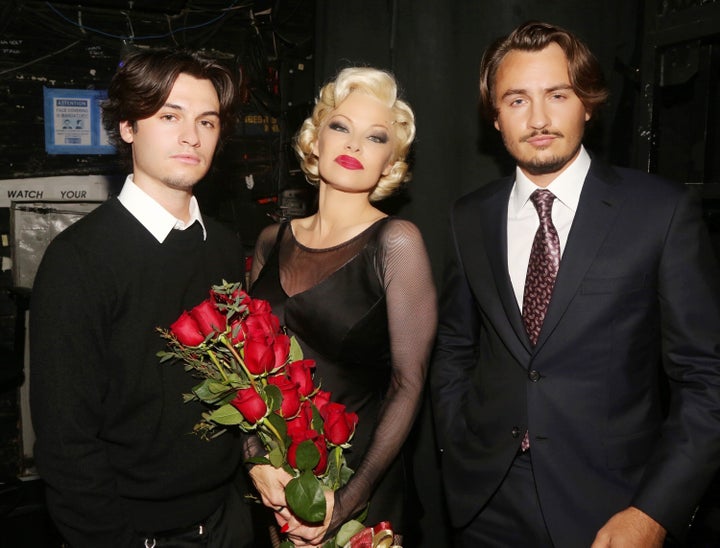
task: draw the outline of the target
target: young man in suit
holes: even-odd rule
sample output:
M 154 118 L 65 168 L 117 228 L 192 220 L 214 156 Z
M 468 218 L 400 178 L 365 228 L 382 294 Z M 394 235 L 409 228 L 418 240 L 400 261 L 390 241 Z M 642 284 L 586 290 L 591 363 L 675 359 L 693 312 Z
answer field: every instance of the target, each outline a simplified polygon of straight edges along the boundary
M 33 287 L 30 334 L 32 420 L 37 434 L 35 453 L 39 473 L 46 483 L 48 509 L 63 537 L 71 547 L 167 547 L 248 548 L 254 545 L 249 509 L 242 499 L 246 490 L 241 443 L 234 431 L 208 442 L 192 432 L 204 408 L 196 403 L 183 403 L 183 396 L 198 382 L 178 364 L 160 363 L 157 353 L 166 345 L 155 329 L 166 326 L 207 297 L 212 284 L 243 278 L 243 252 L 238 238 L 228 229 L 202 216 L 192 190 L 209 170 L 221 137 L 229 134 L 234 122 L 235 82 L 229 68 L 197 51 L 139 49 L 125 58 L 109 85 L 108 99 L 103 105 L 103 122 L 117 148 L 133 166 L 118 197 L 111 199 L 57 236 L 46 250 Z
M 585 45 L 565 29 L 531 21 L 494 43 L 484 55 L 481 70 L 481 102 L 517 165 L 514 176 L 494 181 L 459 199 L 451 210 L 449 254 L 431 382 L 448 504 L 458 546 L 658 547 L 667 537 L 681 539 L 696 506 L 720 464 L 720 274 L 697 200 L 681 185 L 637 171 L 610 167 L 588 153 L 582 144 L 585 126 L 607 95 L 597 61 Z

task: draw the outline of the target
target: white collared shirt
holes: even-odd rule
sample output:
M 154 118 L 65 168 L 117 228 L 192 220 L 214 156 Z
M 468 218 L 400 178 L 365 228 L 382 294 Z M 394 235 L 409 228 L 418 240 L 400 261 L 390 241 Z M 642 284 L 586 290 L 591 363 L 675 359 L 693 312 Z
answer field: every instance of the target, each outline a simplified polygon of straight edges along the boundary
M 195 221 L 199 222 L 203 230 L 203 240 L 208 237 L 195 195 L 191 197 L 189 209 L 190 219 L 188 223 L 176 218 L 138 186 L 134 183 L 132 174 L 128 175 L 118 198 L 120 203 L 162 244 L 173 229 L 184 230 L 191 226 Z
M 516 180 L 511 192 L 508 204 L 507 238 L 508 246 L 508 269 L 518 305 L 522 309 L 524 286 L 533 239 L 539 225 L 539 218 L 536 210 L 529 198 L 533 191 L 539 188 L 517 167 L 516 172 Z M 590 167 L 591 159 L 582 145 L 578 156 L 563 172 L 546 187 L 556 196 L 552 210 L 552 219 L 560 240 L 561 256 L 564 251 L 568 236 L 578 204 L 583 185 Z

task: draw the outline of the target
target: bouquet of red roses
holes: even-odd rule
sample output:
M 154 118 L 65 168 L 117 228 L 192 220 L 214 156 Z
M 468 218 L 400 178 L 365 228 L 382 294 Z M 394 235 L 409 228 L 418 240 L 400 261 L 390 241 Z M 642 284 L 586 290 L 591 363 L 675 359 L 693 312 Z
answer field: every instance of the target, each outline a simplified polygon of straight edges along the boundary
M 266 301 L 252 298 L 241 288 L 241 284 L 224 282 L 210 289 L 208 298 L 180 316 L 168 329 L 157 328 L 167 343 L 167 349 L 158 353 L 161 362 L 180 360 L 186 369 L 201 380 L 190 393 L 182 395 L 185 401 L 201 401 L 209 407 L 195 427 L 195 432 L 208 439 L 221 434 L 229 427 L 237 426 L 245 432 L 256 434 L 263 444 L 267 455 L 248 459 L 254 463 L 262 463 L 284 468 L 293 478 L 286 486 L 285 493 L 288 506 L 295 515 L 308 523 L 320 523 L 325 519 L 326 509 L 324 489 L 336 490 L 347 482 L 353 472 L 347 465 L 343 451 L 349 447 L 358 419 L 357 414 L 347 412 L 344 405 L 331 401 L 331 394 L 315 384 L 313 376 L 314 361 L 303 359 L 302 351 L 295 338 L 287 335 Z M 358 520 L 345 523 L 329 546 L 362 546 L 350 543 L 366 530 Z M 293 546 L 288 541 L 282 546 Z

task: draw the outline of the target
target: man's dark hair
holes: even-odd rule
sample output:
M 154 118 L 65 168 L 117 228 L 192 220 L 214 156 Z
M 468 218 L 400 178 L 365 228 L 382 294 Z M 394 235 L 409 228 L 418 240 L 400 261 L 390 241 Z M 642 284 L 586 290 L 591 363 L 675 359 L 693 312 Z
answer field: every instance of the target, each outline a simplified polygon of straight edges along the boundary
M 220 106 L 219 111 L 221 134 L 221 141 L 232 133 L 235 121 L 236 93 L 236 82 L 230 69 L 215 59 L 201 52 L 179 49 L 160 48 L 156 49 L 139 49 L 131 52 L 122 60 L 108 88 L 108 98 L 102 103 L 102 115 L 103 125 L 109 136 L 110 141 L 125 159 L 131 158 L 131 146 L 120 137 L 119 124 L 125 121 L 132 123 L 152 116 L 165 104 L 179 75 L 186 74 L 195 78 L 209 80 L 217 92 Z
M 494 120 L 498 114 L 494 101 L 494 88 L 498 67 L 507 54 L 514 50 L 533 52 L 541 51 L 552 43 L 558 44 L 564 52 L 568 62 L 569 79 L 574 91 L 590 114 L 607 100 L 608 92 L 599 62 L 587 46 L 577 37 L 565 29 L 544 22 L 530 21 L 523 24 L 506 36 L 500 38 L 493 42 L 483 55 L 480 71 L 480 90 L 482 113 L 490 120 Z

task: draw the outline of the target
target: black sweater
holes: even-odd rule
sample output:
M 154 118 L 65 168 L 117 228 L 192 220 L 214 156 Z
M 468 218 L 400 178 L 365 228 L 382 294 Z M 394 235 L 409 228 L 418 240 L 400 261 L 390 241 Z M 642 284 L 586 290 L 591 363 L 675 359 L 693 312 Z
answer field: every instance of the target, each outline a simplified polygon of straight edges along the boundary
M 35 454 L 38 471 L 47 484 L 48 507 L 62 534 L 73 547 L 126 546 L 133 531 L 160 531 L 190 525 L 209 515 L 221 502 L 242 458 L 238 437 L 229 432 L 208 443 L 191 433 L 203 408 L 196 402 L 184 404 L 181 395 L 198 382 L 178 363 L 160 364 L 155 354 L 165 346 L 155 327 L 168 326 L 182 313 L 207 297 L 210 287 L 224 279 L 238 281 L 242 274 L 242 250 L 238 240 L 222 226 L 206 219 L 207 241 L 203 241 L 199 223 L 185 231 L 174 230 L 161 245 L 115 198 L 102 205 L 56 237 L 46 251 L 34 283 L 30 314 L 31 392 L 32 417 L 37 439 Z

